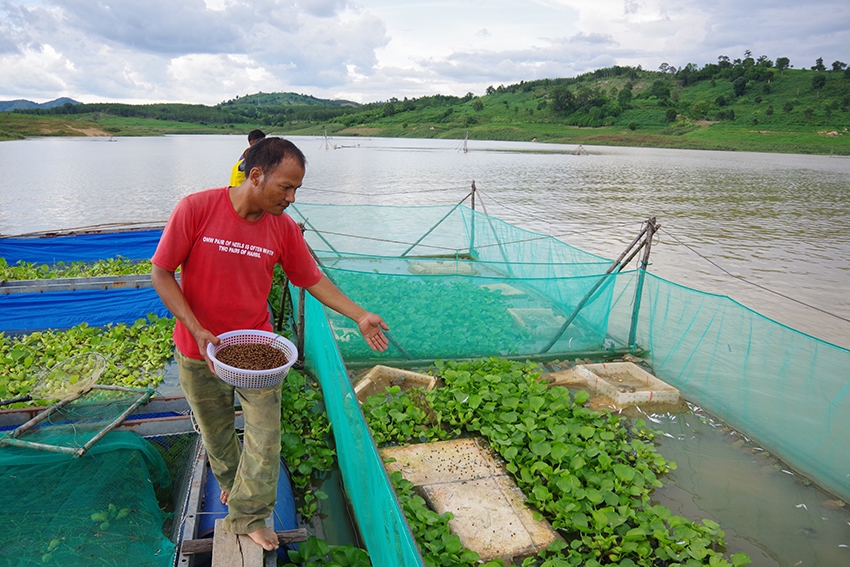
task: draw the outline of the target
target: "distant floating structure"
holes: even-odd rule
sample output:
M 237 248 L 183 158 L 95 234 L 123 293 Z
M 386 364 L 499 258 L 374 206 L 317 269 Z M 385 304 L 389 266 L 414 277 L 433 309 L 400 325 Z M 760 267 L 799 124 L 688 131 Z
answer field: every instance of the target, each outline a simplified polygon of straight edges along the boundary
M 326 129 L 323 134 L 323 139 L 321 144 L 319 149 L 323 149 L 327 150 L 332 148 L 331 147 L 330 139 L 327 135 Z
M 461 151 L 464 153 L 468 153 L 468 131 L 466 131 L 466 134 L 464 140 L 457 146 L 456 150 L 460 152 Z

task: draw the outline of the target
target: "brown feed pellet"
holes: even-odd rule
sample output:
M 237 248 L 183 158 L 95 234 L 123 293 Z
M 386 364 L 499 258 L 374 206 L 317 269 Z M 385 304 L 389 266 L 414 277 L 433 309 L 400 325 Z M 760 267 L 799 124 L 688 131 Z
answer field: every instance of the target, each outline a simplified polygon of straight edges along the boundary
M 225 346 L 214 355 L 218 361 L 229 366 L 245 370 L 267 370 L 284 366 L 289 361 L 285 352 L 270 345 L 264 344 L 237 344 Z

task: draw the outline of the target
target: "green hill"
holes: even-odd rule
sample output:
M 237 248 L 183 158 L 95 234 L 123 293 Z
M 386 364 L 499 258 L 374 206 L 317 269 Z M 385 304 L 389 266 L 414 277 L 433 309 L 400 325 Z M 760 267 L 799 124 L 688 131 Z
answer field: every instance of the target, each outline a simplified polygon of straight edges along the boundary
M 489 88 L 483 97 L 430 97 L 368 105 L 355 112 L 320 125 L 288 123 L 286 132 L 320 134 L 320 128 L 336 135 L 356 135 L 463 138 L 467 132 L 470 139 L 499 139 L 547 141 L 567 143 L 604 144 L 803 153 L 850 154 L 850 75 L 844 70 L 819 72 L 762 66 L 710 65 L 700 70 L 693 65 L 673 73 L 618 67 L 600 70 L 573 78 L 534 81 Z
M 38 103 L 28 100 L 20 99 L 5 101 L 0 101 L 0 112 L 4 112 L 21 109 L 46 108 L 51 108 L 62 105 L 67 104 L 75 105 L 80 103 L 72 99 L 66 97 L 62 97 L 57 99 L 43 103 Z
M 90 121 L 106 131 L 119 135 L 147 135 L 172 132 L 193 133 L 245 133 L 256 126 L 272 134 L 309 135 L 465 138 L 475 139 L 532 140 L 564 143 L 850 155 L 850 69 L 837 60 L 830 71 L 818 61 L 815 69 L 790 69 L 787 58 L 778 58 L 776 64 L 764 57 L 730 61 L 722 56 L 716 64 L 650 71 L 637 67 L 610 67 L 569 78 L 546 79 L 489 87 L 481 97 L 470 93 L 462 97 L 438 95 L 384 101 L 361 105 L 348 101 L 328 100 L 292 93 L 259 93 L 236 98 L 214 106 L 169 104 L 144 105 L 108 104 L 65 105 L 51 109 L 16 110 L 25 114 L 63 116 L 68 120 Z M 4 134 L 3 118 L 0 114 L 0 137 L 31 135 L 19 130 Z
M 239 97 L 220 103 L 219 107 L 252 106 L 259 107 L 263 106 L 267 107 L 282 106 L 318 106 L 341 107 L 354 107 L 361 106 L 357 103 L 344 100 L 336 100 L 320 99 L 310 95 L 298 94 L 289 92 L 281 93 L 264 93 L 260 93 Z

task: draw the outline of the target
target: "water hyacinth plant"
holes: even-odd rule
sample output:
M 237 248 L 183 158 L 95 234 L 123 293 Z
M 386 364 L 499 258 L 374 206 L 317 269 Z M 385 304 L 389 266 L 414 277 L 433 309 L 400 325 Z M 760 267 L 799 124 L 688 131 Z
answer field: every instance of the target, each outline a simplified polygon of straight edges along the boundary
M 9 265 L 5 259 L 0 256 L 0 280 L 29 280 L 90 277 L 147 274 L 151 273 L 151 263 L 149 259 L 136 262 L 120 256 L 114 258 L 98 260 L 93 262 L 76 261 L 68 262 L 59 261 L 52 264 L 43 264 L 21 261 Z
M 99 382 L 129 387 L 155 387 L 161 382 L 166 365 L 173 355 L 173 344 L 171 339 L 174 323 L 173 318 L 161 318 L 151 314 L 145 319 L 140 319 L 131 325 L 123 324 L 110 325 L 102 328 L 89 326 L 85 322 L 65 331 L 38 331 L 26 335 L 10 336 L 0 333 L 0 363 L 5 370 L 0 379 L 0 398 L 18 397 L 27 394 L 35 382 L 40 371 L 82 352 L 94 351 L 106 356 L 107 366 Z M 37 400 L 10 406 L 36 405 Z
M 536 364 L 514 362 L 496 357 L 466 362 L 438 362 L 432 370 L 446 385 L 429 392 L 392 388 L 368 399 L 362 408 L 378 445 L 399 444 L 456 438 L 463 435 L 483 436 L 501 457 L 539 519 L 545 518 L 563 538 L 537 555 L 522 560 L 523 567 L 599 566 L 608 565 L 651 567 L 689 566 L 738 567 L 751 563 L 746 553 L 723 556 L 723 533 L 717 523 L 710 520 L 694 521 L 673 514 L 663 506 L 650 504 L 650 494 L 674 465 L 657 452 L 652 442 L 655 433 L 647 429 L 642 419 L 631 422 L 610 413 L 601 413 L 584 407 L 590 396 L 584 391 L 573 393 L 562 387 L 549 387 Z M 425 513 L 410 506 L 410 489 L 402 478 L 393 479 L 427 565 L 475 565 L 476 558 L 465 550 L 434 546 L 433 541 L 452 541 L 447 522 L 439 533 L 418 524 Z

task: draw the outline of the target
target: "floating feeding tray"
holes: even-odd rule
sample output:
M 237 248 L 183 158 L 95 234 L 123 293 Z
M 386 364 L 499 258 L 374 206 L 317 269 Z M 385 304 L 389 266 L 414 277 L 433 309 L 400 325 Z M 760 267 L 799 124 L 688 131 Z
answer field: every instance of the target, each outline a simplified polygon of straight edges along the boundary
M 553 312 L 552 308 L 509 308 L 508 311 L 512 316 L 518 325 L 538 334 L 550 334 L 561 327 L 566 320 L 566 318 Z
M 493 284 L 485 284 L 479 287 L 485 288 L 491 291 L 499 291 L 504 298 L 517 299 L 525 298 L 529 295 L 524 291 L 510 285 L 502 283 L 497 283 Z
M 450 530 L 459 537 L 464 546 L 478 553 L 484 562 L 498 558 L 511 562 L 533 555 L 546 548 L 559 537 L 547 521 L 534 521 L 532 510 L 525 504 L 526 498 L 506 470 L 502 461 L 492 451 L 482 438 L 419 444 L 381 449 L 383 460 L 395 459 L 385 465 L 389 472 L 400 471 L 437 513 L 451 512 L 454 517 L 449 523 Z
M 662 381 L 632 362 L 616 362 L 610 363 L 578 365 L 566 372 L 562 382 L 575 384 L 583 381 L 587 387 L 611 399 L 620 407 L 644 403 L 664 403 L 675 404 L 679 401 L 680 395 L 679 391 L 675 388 Z M 557 378 L 554 383 L 558 383 Z
M 407 269 L 410 273 L 418 275 L 450 275 L 454 274 L 463 275 L 478 275 L 478 271 L 472 266 L 464 262 L 458 262 L 453 260 L 442 262 L 438 261 L 430 262 L 412 262 Z
M 381 365 L 376 365 L 365 374 L 354 386 L 355 395 L 361 404 L 369 397 L 383 391 L 388 387 L 396 385 L 405 391 L 415 387 L 419 387 L 429 391 L 435 387 L 437 381 L 436 377 L 411 371 L 398 369 Z

